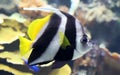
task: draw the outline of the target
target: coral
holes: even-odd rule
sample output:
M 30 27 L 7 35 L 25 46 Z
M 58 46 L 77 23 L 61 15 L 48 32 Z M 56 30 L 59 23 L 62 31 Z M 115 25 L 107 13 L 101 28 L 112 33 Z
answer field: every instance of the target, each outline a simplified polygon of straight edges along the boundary
M 9 72 L 15 75 L 34 75 L 31 73 L 24 72 L 14 69 L 16 68 L 12 68 L 3 64 L 0 64 L 0 70 L 8 71 Z
M 89 8 L 86 4 L 80 3 L 80 5 L 76 12 L 75 11 L 75 15 L 82 23 L 83 21 L 83 24 L 89 23 L 88 24 L 91 22 L 96 21 L 99 23 L 105 22 L 109 22 L 113 20 L 117 20 L 119 18 L 117 17 L 116 17 L 114 12 L 109 9 L 104 5 L 98 5 L 90 7 Z
M 93 21 L 94 19 L 98 22 L 105 22 L 103 21 L 108 22 L 109 22 L 114 19 L 114 15 L 112 11 L 108 9 L 103 5 L 104 6 L 98 6 L 93 8 L 89 10 L 88 11 L 86 14 L 85 18 L 89 21 Z
M 20 23 L 23 23 L 27 21 L 26 17 L 25 19 L 24 16 L 18 13 L 13 13 L 10 17 L 9 15 L 9 19 L 14 20 L 15 20 Z
M 24 64 L 24 60 L 23 62 L 21 55 L 20 57 L 19 53 L 15 52 L 1 52 L 0 54 L 0 58 L 3 58 L 7 60 L 7 62 L 14 64 L 18 64 L 23 65 Z
M 120 69 L 120 65 L 118 65 L 120 62 L 120 54 L 119 54 L 115 52 L 111 53 L 110 51 L 109 53 L 107 49 L 106 55 L 107 54 L 105 58 L 104 58 L 106 65 L 108 65 L 112 70 L 117 72 L 118 70 L 118 73 Z M 113 64 L 114 64 L 114 65 L 113 66 Z
M 0 15 L 1 16 L 0 19 L 0 36 L 1 34 L 0 40 L 0 44 L 9 44 L 18 39 L 19 36 L 24 36 L 25 32 L 26 34 L 27 27 L 27 23 L 28 25 L 30 21 L 25 19 L 26 18 L 20 17 L 22 16 L 17 13 L 13 14 L 12 16 L 8 16 L 1 14 Z
M 108 8 L 112 8 L 118 6 L 119 8 L 119 3 L 120 1 L 118 0 L 81 0 L 81 2 L 82 2 L 89 6 L 96 5 L 100 5 L 98 4 L 104 5 Z
M 19 8 L 30 7 L 39 7 L 47 4 L 46 3 L 46 2 L 38 0 L 20 0 L 19 4 Z
M 40 17 L 41 17 L 41 11 L 27 11 L 22 9 L 24 8 L 37 7 L 46 6 L 48 4 L 44 1 L 36 0 L 20 0 L 20 2 L 18 4 L 19 12 L 22 14 L 26 15 L 26 16 L 31 18 L 34 19 Z
M 69 10 L 66 6 L 59 6 L 58 9 L 60 9 L 62 11 L 67 13 Z
M 0 45 L 0 50 L 4 50 L 4 46 Z
M 120 54 L 116 53 L 114 53 L 110 52 L 107 48 L 98 48 L 94 50 L 92 50 L 85 55 L 84 58 L 80 58 L 76 60 L 75 59 L 73 70 L 73 74 L 71 75 L 76 75 L 76 73 L 78 73 L 84 70 L 85 71 L 87 71 L 83 73 L 85 74 L 90 73 L 94 73 L 91 75 L 113 75 L 115 73 L 117 75 L 119 75 L 120 73 L 120 64 L 119 66 L 120 60 Z
M 0 44 L 7 44 L 11 43 L 16 40 L 17 40 L 19 36 L 24 36 L 24 33 L 22 33 L 19 31 L 15 31 L 11 28 L 2 28 L 0 31 L 0 37 L 1 35 L 0 40 Z M 8 38 L 8 36 L 9 36 L 9 37 Z
M 0 14 L 0 24 L 4 22 L 4 19 L 8 19 L 9 17 L 8 16 L 4 14 Z

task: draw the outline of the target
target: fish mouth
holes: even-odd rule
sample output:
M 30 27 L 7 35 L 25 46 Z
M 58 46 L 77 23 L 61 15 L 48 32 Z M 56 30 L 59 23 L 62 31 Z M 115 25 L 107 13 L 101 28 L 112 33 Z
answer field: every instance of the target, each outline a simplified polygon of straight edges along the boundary
M 89 47 L 91 47 L 91 49 L 99 50 L 97 49 L 101 48 L 99 44 L 95 41 L 89 41 L 88 44 Z M 105 48 L 105 47 L 104 46 L 104 48 Z
M 94 43 L 92 41 L 88 41 L 87 44 L 87 46 L 92 47 L 93 47 Z

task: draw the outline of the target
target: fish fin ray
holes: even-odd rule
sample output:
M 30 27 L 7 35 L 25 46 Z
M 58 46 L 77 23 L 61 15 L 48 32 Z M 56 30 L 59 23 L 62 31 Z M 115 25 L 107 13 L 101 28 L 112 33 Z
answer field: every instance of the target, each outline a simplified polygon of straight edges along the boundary
M 41 7 L 35 8 L 37 7 L 29 8 L 22 8 L 25 10 L 35 10 L 36 11 L 37 10 L 46 12 L 55 13 L 59 13 L 59 10 L 53 7 L 47 7 L 43 6 L 45 7 Z

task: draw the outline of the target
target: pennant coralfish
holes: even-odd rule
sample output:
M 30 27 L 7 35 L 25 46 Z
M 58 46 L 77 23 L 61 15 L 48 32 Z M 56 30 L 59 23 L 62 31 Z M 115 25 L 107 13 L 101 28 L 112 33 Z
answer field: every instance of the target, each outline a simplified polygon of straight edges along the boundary
M 28 64 L 30 65 L 34 65 L 38 64 L 43 65 L 41 64 L 46 64 L 52 61 L 67 61 L 74 60 L 82 56 L 89 51 L 91 47 L 88 46 L 88 42 L 89 40 L 86 35 L 84 29 L 78 20 L 71 15 L 68 14 L 60 11 L 58 9 L 52 8 L 47 8 L 42 7 L 38 8 L 25 8 L 25 10 L 38 10 L 42 11 L 51 12 L 51 14 L 41 19 L 37 19 L 35 20 L 30 24 L 28 28 L 28 32 L 27 32 L 30 38 L 30 40 L 27 39 L 23 37 L 20 37 L 20 51 L 21 55 L 27 54 L 26 53 L 30 50 L 32 50 L 29 57 L 28 58 Z

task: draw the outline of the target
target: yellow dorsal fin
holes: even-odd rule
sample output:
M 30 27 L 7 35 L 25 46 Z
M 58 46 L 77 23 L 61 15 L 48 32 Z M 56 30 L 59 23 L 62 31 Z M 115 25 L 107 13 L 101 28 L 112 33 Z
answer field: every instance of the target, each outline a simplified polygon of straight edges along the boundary
M 26 54 L 28 51 L 29 53 L 30 48 L 31 50 L 32 41 L 20 36 L 19 39 L 20 43 L 19 47 L 20 49 L 20 53 L 22 56 Z
M 60 44 L 63 49 L 67 48 L 65 47 L 68 46 L 70 45 L 70 43 L 67 37 L 61 32 L 59 32 L 60 40 Z
M 49 21 L 52 14 L 49 14 L 49 15 L 41 19 L 37 19 L 32 22 L 29 26 L 28 30 L 28 34 L 31 40 L 35 40 L 38 34 L 47 22 Z

